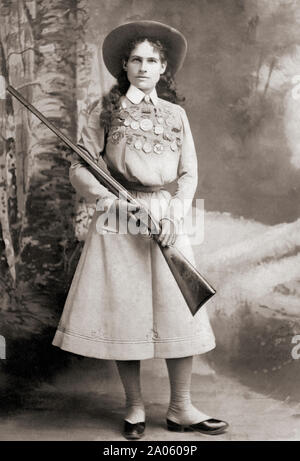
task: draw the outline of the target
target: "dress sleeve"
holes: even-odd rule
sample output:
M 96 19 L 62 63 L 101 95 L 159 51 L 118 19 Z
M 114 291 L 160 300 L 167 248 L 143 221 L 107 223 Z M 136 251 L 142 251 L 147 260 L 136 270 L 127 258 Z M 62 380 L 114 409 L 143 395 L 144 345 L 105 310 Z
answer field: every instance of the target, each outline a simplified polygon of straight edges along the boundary
M 198 165 L 195 147 L 189 123 L 185 110 L 180 107 L 183 130 L 183 135 L 180 158 L 179 159 L 178 169 L 177 190 L 171 199 L 165 216 L 173 220 L 178 224 L 184 219 L 190 208 L 196 191 L 198 180 Z
M 82 196 L 90 203 L 94 203 L 98 198 L 107 201 L 107 205 L 117 198 L 109 190 L 101 184 L 88 169 L 83 159 L 82 159 L 74 152 L 71 159 L 71 165 L 69 169 L 69 177 L 71 183 L 80 196 Z M 100 125 L 100 119 L 101 105 L 100 102 L 87 113 L 85 122 L 82 130 L 78 146 L 88 150 L 89 154 L 96 163 L 98 163 L 101 154 L 105 148 L 105 141 L 104 130 Z

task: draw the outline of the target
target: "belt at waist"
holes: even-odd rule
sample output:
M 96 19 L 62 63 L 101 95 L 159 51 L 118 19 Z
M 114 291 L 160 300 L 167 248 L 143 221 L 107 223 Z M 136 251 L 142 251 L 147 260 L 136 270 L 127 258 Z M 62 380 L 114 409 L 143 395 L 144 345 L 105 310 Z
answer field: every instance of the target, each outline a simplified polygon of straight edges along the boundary
M 145 192 L 155 192 L 164 189 L 164 186 L 154 186 L 156 185 L 151 186 L 147 186 L 140 183 L 137 183 L 128 181 L 121 175 L 118 172 L 109 170 L 113 178 L 117 180 L 125 189 L 129 190 Z

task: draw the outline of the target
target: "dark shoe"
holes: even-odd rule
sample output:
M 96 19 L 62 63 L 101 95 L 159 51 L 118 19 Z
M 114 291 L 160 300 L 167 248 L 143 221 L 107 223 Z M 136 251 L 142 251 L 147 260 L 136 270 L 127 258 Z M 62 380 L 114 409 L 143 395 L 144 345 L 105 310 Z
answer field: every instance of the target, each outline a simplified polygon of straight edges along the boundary
M 204 434 L 215 435 L 223 433 L 227 429 L 229 425 L 227 422 L 215 419 L 209 419 L 199 423 L 190 425 L 181 425 L 174 422 L 168 419 L 167 420 L 167 427 L 169 431 L 181 432 L 188 431 L 197 431 Z
M 145 429 L 145 422 L 141 422 L 133 424 L 125 420 L 124 421 L 124 425 L 123 434 L 126 439 L 130 440 L 134 440 L 139 439 L 144 435 Z

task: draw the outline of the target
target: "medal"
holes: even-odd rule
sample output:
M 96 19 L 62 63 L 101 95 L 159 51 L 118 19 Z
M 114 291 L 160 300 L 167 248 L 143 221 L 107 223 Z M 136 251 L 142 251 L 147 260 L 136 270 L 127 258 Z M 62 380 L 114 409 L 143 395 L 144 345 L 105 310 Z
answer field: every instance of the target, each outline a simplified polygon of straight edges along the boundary
M 130 125 L 133 130 L 135 130 L 139 128 L 139 123 L 136 121 L 132 121 Z
M 136 140 L 134 145 L 135 149 L 140 150 L 142 147 L 142 142 L 139 138 L 138 140 Z
M 155 126 L 154 130 L 155 134 L 160 135 L 158 134 L 162 134 L 164 130 L 162 126 L 158 125 L 156 126 Z
M 177 145 L 175 141 L 173 141 L 170 145 L 171 149 L 174 151 L 178 150 L 177 149 Z
M 143 151 L 146 153 L 150 153 L 152 151 L 152 147 L 150 143 L 148 142 L 146 142 L 143 146 Z
M 119 130 L 114 132 L 113 132 L 110 137 L 111 142 L 114 144 L 118 144 L 124 136 L 124 134 Z
M 138 111 L 132 111 L 131 114 L 132 119 L 136 120 L 135 121 L 139 120 L 140 116 L 140 115 Z
M 131 144 L 133 140 L 132 136 L 128 135 L 126 141 L 126 142 L 129 146 Z
M 164 132 L 163 138 L 166 140 L 171 141 L 173 141 L 173 138 L 171 134 L 167 132 Z
M 163 148 L 162 144 L 158 144 L 160 143 L 156 144 L 155 144 L 153 149 L 156 154 L 161 154 L 163 152 Z
M 153 124 L 151 120 L 149 119 L 144 119 L 140 121 L 140 128 L 144 131 L 148 131 L 152 129 L 153 128 Z

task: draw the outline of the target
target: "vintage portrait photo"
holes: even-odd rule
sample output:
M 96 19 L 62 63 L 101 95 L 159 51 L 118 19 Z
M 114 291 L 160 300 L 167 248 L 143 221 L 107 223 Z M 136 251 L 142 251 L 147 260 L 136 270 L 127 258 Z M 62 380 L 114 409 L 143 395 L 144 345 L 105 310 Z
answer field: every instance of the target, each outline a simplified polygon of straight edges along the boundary
M 200 455 L 200 442 L 299 441 L 300 433 L 300 0 L 0 0 L 0 441 L 76 441 L 106 443 L 102 455 L 138 457 L 140 444 L 147 442 L 151 455 Z

